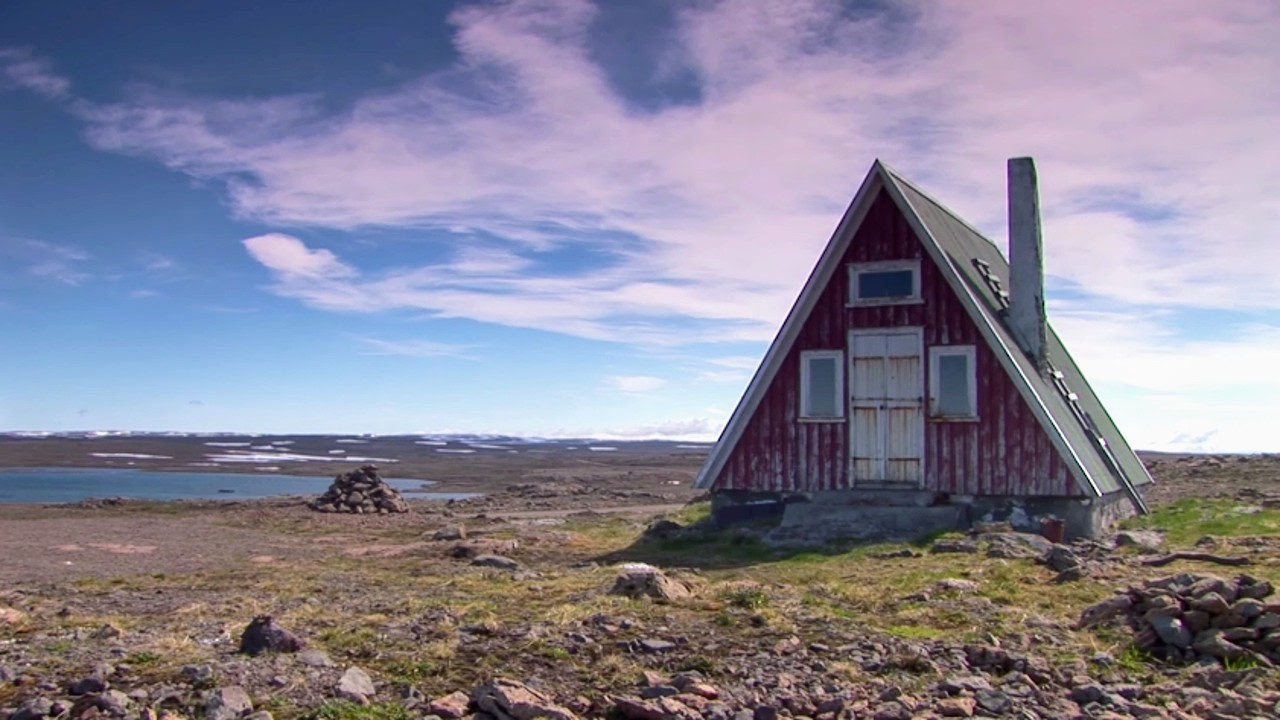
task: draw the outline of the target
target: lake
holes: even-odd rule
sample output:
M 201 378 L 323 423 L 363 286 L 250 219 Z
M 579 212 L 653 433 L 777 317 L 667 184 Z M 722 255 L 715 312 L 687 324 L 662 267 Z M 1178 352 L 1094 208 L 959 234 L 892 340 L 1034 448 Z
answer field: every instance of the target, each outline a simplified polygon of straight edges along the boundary
M 318 496 L 324 492 L 332 481 L 332 477 L 226 473 L 156 472 L 132 469 L 65 468 L 0 468 L 0 503 L 59 503 L 76 502 L 88 498 L 121 497 L 137 499 L 162 500 L 216 499 L 223 500 L 252 499 L 284 495 Z M 422 490 L 433 481 L 409 479 L 385 479 L 407 499 L 447 500 L 474 497 L 475 493 L 439 493 Z

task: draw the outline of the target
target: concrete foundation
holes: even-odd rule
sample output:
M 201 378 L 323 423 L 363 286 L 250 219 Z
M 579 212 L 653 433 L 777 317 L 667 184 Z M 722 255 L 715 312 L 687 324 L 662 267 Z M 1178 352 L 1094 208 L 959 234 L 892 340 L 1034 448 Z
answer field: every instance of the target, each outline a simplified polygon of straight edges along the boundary
M 822 528 L 820 534 L 829 537 L 866 538 L 916 538 L 943 531 L 968 529 L 978 522 L 1006 521 L 1019 530 L 1039 533 L 1045 520 L 1062 520 L 1065 539 L 1096 538 L 1108 532 L 1118 521 L 1135 513 L 1132 503 L 1120 493 L 1101 498 L 985 496 L 953 496 L 925 491 L 872 489 L 797 493 L 770 493 L 739 491 L 719 491 L 712 496 L 712 517 L 718 525 L 728 525 L 746 522 L 765 522 L 784 529 Z

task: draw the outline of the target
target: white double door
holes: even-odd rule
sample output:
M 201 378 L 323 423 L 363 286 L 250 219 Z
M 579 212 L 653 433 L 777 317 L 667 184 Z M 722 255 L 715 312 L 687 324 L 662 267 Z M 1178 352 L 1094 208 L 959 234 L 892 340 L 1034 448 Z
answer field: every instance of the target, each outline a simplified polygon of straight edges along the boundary
M 923 482 L 924 417 L 924 368 L 922 360 L 922 331 L 919 327 L 870 330 L 854 330 L 849 333 L 850 424 L 851 470 L 854 485 L 863 484 L 917 487 Z

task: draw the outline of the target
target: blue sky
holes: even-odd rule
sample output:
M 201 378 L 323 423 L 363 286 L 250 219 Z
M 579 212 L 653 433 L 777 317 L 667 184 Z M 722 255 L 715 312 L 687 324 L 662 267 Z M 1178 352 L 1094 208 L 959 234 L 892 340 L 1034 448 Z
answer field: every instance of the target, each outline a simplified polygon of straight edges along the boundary
M 1041 173 L 1051 319 L 1135 446 L 1158 449 L 1280 450 L 1268 419 L 1280 400 L 1280 135 L 1280 10 L 1271 2 L 1022 3 L 799 2 L 593 3 L 577 0 L 497 2 L 132 3 L 10 1 L 0 5 L 0 296 L 0 430 L 108 429 L 273 432 L 490 432 L 714 439 L 869 164 L 879 156 L 1002 242 L 1005 157 L 1035 155 Z

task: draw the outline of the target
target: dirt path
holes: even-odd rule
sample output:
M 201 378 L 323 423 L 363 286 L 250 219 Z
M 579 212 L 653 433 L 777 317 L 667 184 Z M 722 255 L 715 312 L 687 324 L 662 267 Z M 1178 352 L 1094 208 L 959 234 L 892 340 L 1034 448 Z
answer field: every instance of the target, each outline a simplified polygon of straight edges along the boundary
M 557 509 L 545 510 L 510 511 L 490 511 L 485 513 L 486 517 L 514 520 L 523 519 L 564 518 L 579 514 L 607 515 L 641 515 L 650 514 L 654 515 L 678 511 L 685 506 L 681 504 L 660 504 Z

